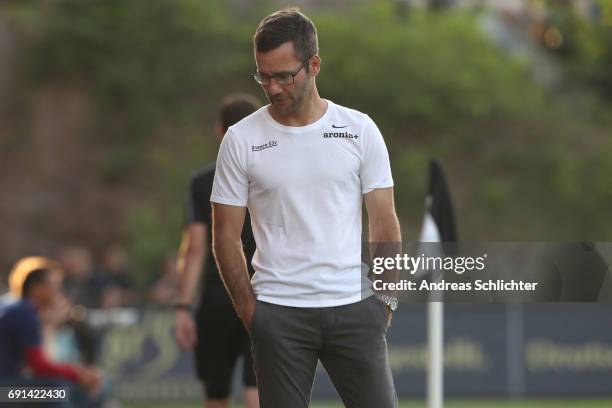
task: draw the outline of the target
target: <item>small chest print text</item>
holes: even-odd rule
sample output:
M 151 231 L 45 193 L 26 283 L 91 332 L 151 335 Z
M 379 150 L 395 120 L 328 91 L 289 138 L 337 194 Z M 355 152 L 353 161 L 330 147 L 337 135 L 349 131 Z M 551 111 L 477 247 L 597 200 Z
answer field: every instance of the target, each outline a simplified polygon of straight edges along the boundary
M 259 151 L 269 148 L 274 147 L 278 145 L 278 142 L 276 141 L 269 141 L 269 142 L 259 145 L 253 145 L 252 147 L 252 152 Z

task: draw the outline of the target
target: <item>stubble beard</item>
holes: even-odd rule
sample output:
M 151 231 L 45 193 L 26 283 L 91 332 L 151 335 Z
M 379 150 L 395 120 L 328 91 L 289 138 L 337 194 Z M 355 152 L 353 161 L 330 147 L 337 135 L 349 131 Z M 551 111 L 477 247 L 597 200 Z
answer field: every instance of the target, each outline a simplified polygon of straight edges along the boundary
M 272 104 L 279 115 L 284 116 L 290 115 L 296 112 L 303 104 L 305 100 L 308 95 L 309 83 L 305 82 L 301 88 L 296 90 L 295 94 L 291 94 L 287 93 L 286 95 L 280 94 L 282 97 L 290 99 L 290 103 L 284 106 L 279 106 L 274 97 L 268 95 L 268 98 L 271 104 Z

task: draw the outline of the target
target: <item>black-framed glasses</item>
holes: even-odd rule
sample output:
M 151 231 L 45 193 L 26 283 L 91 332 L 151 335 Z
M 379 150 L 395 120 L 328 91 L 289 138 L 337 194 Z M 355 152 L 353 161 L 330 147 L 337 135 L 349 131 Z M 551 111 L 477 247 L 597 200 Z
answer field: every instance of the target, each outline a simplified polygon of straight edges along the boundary
M 264 74 L 257 72 L 251 74 L 254 80 L 260 85 L 267 86 L 271 84 L 272 79 L 274 79 L 278 85 L 284 86 L 291 85 L 294 83 L 296 77 L 299 73 L 306 65 L 304 62 L 300 67 L 300 68 L 293 72 L 282 72 L 271 75 Z

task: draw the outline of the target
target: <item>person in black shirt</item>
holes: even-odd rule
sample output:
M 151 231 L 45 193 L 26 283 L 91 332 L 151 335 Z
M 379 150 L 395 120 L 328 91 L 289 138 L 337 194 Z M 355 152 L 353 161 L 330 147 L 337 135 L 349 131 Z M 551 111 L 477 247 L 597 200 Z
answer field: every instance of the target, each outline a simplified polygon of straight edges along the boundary
M 237 316 L 220 276 L 211 250 L 212 242 L 212 218 L 210 200 L 215 171 L 215 162 L 196 172 L 191 179 L 187 203 L 185 224 L 179 254 L 178 266 L 179 278 L 179 296 L 176 306 L 176 328 L 175 333 L 177 341 L 184 350 L 195 350 L 197 376 L 203 381 L 206 398 L 204 405 L 207 408 L 223 408 L 231 406 L 229 400 L 233 370 L 238 357 L 243 356 L 243 380 L 245 387 L 244 399 L 246 408 L 255 408 L 259 406 L 255 377 L 250 350 L 250 340 L 241 320 Z M 219 122 L 215 129 L 220 141 L 230 126 L 257 110 L 260 106 L 260 102 L 250 95 L 238 94 L 229 96 L 222 101 Z M 251 230 L 250 217 L 246 217 L 242 235 L 242 241 L 247 259 L 251 259 L 255 251 L 255 242 Z M 200 302 L 195 314 L 196 323 L 191 314 L 191 310 L 196 288 L 203 270 L 204 272 Z M 249 262 L 249 274 L 254 274 Z

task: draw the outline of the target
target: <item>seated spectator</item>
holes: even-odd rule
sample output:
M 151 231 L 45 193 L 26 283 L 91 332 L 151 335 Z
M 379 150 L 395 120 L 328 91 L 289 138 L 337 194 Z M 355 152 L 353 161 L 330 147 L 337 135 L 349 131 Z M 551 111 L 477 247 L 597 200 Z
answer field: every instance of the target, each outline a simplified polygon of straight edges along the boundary
M 83 360 L 76 336 L 75 331 L 71 325 L 73 318 L 73 307 L 66 296 L 60 292 L 57 300 L 52 307 L 48 308 L 45 312 L 40 314 L 43 337 L 44 351 L 55 361 L 65 363 L 77 364 L 82 362 Z
M 46 258 L 33 256 L 23 258 L 16 263 L 10 272 L 8 281 L 9 291 L 2 296 L 2 300 L 0 300 L 0 306 L 10 304 L 16 302 L 20 299 L 21 292 L 25 278 L 29 272 L 33 270 L 46 267 L 50 261 Z
M 76 404 L 56 404 L 55 406 L 67 407 L 76 406 L 78 400 L 79 406 L 96 407 L 94 399 L 87 398 L 80 388 L 81 386 L 93 396 L 99 392 L 102 377 L 99 369 L 77 365 L 59 364 L 49 360 L 43 349 L 41 317 L 57 303 L 63 276 L 59 264 L 51 260 L 42 258 L 26 258 L 16 264 L 10 276 L 10 286 L 17 301 L 0 308 L 0 386 L 19 386 L 23 387 L 62 386 L 70 388 L 71 402 Z M 45 403 L 45 407 L 52 407 L 52 403 Z M 30 369 L 30 376 L 26 374 L 26 369 Z

